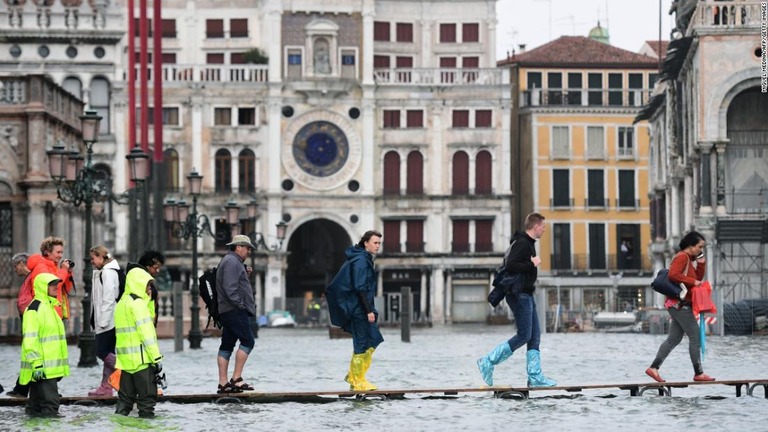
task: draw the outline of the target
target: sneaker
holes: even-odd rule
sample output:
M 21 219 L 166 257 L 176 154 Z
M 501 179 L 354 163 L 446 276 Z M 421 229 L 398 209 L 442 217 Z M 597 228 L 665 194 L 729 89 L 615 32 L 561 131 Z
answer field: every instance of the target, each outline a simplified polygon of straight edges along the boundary
M 696 374 L 693 378 L 694 381 L 699 382 L 708 382 L 715 381 L 715 378 L 711 377 L 708 375 L 704 373 L 701 374 L 697 375 Z

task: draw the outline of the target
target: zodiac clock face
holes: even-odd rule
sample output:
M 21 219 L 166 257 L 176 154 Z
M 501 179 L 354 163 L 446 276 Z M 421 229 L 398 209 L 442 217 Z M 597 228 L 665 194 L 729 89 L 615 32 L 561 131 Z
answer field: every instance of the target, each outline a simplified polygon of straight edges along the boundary
M 292 149 L 294 160 L 301 169 L 308 174 L 319 177 L 328 177 L 338 172 L 345 164 L 349 155 L 349 144 L 345 133 L 333 123 L 326 121 L 314 121 L 302 127 L 294 137 Z
M 357 175 L 362 161 L 362 143 L 354 125 L 344 116 L 331 110 L 318 109 L 307 112 L 290 120 L 283 131 L 281 154 L 282 164 L 288 177 L 309 190 L 328 191 L 342 187 Z

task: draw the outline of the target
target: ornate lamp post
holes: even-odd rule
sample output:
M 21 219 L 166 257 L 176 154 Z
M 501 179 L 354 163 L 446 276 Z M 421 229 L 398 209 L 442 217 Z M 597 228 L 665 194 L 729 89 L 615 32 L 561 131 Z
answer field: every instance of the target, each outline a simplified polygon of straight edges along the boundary
M 200 309 L 199 305 L 198 262 L 198 250 L 197 239 L 201 237 L 207 233 L 213 237 L 210 221 L 207 215 L 197 213 L 197 200 L 201 192 L 203 176 L 194 171 L 187 176 L 190 193 L 192 197 L 192 213 L 189 212 L 189 205 L 182 201 L 167 200 L 164 205 L 164 219 L 172 225 L 172 235 L 186 240 L 192 238 L 192 283 L 190 292 L 191 296 L 191 328 L 188 337 L 191 349 L 201 349 L 202 334 L 199 323 L 199 315 Z M 228 223 L 234 223 L 229 218 L 228 210 Z
M 87 111 L 81 118 L 82 138 L 86 152 L 84 159 L 77 151 L 68 151 L 62 146 L 55 146 L 47 152 L 50 173 L 56 187 L 58 197 L 61 201 L 72 204 L 77 207 L 84 203 L 85 228 L 83 281 L 85 293 L 82 300 L 83 315 L 82 330 L 78 339 L 78 345 L 81 351 L 78 367 L 88 367 L 97 365 L 94 346 L 95 336 L 90 326 L 92 282 L 92 269 L 89 253 L 92 241 L 92 213 L 93 203 L 111 200 L 123 204 L 127 193 L 120 196 L 113 195 L 111 180 L 107 173 L 93 168 L 92 164 L 93 146 L 97 140 L 101 118 L 95 111 Z M 129 162 L 132 180 L 139 185 L 146 179 L 149 156 L 135 147 L 126 158 Z

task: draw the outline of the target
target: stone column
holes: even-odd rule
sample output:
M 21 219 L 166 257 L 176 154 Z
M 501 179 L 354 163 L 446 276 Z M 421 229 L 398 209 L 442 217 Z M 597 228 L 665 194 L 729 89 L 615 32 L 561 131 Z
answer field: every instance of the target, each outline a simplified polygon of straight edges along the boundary
M 675 238 L 679 238 L 680 234 L 680 225 L 679 202 L 680 198 L 678 182 L 674 179 L 672 179 L 670 187 L 671 197 L 669 204 L 670 214 L 670 224 L 668 227 L 668 236 Z
M 440 322 L 445 323 L 444 307 L 445 303 L 445 285 L 444 274 L 445 270 L 443 266 L 438 266 L 432 269 L 431 288 L 430 296 L 431 302 L 430 307 L 432 322 L 436 323 Z
M 375 13 L 374 6 L 370 3 L 366 2 L 363 6 L 363 26 L 362 31 L 363 35 L 362 48 L 362 83 L 364 87 L 367 86 L 374 85 L 373 53 L 374 41 L 373 35 L 374 31 L 374 19 Z
M 277 254 L 270 254 L 268 257 L 268 264 L 266 273 L 265 288 L 265 298 L 264 302 L 265 311 L 276 309 L 285 310 L 285 296 L 284 275 L 286 263 L 286 256 L 283 252 Z
M 431 140 L 429 153 L 425 161 L 425 172 L 429 172 L 432 174 L 427 176 L 430 180 L 425 186 L 425 192 L 430 195 L 439 195 L 447 192 L 447 182 L 444 182 L 443 175 L 443 170 L 445 158 L 445 151 L 442 139 L 442 132 L 443 128 L 442 123 L 443 108 L 434 104 L 432 107 L 433 114 Z
M 716 152 L 716 214 L 723 215 L 727 213 L 726 206 L 726 200 L 725 163 L 725 151 L 727 142 L 722 141 L 715 144 Z
M 701 154 L 700 159 L 700 196 L 701 200 L 700 213 L 705 214 L 710 214 L 712 211 L 712 184 L 713 182 L 712 173 L 716 171 L 712 169 L 711 162 L 712 164 L 711 157 L 712 143 L 708 142 L 701 142 L 700 145 Z
M 430 269 L 424 268 L 421 271 L 421 275 L 419 296 L 420 300 L 419 309 L 419 315 L 422 320 L 426 320 L 427 302 L 427 292 L 428 288 L 427 281 L 427 275 Z
M 445 296 L 444 308 L 444 323 L 448 324 L 452 323 L 452 272 L 449 268 L 446 272 L 447 274 L 445 283 L 446 285 L 443 291 Z

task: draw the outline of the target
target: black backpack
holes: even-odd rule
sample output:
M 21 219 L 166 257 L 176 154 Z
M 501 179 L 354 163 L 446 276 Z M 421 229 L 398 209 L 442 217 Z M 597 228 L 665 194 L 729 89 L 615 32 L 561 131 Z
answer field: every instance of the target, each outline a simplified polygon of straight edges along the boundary
M 126 276 L 125 270 L 121 268 L 117 269 L 111 269 L 117 273 L 119 282 L 118 287 L 118 294 L 116 298 L 116 302 L 120 300 L 125 290 Z M 102 276 L 103 270 L 99 275 L 99 281 L 103 284 Z
M 215 327 L 220 329 L 223 328 L 219 319 L 218 304 L 216 284 L 216 275 L 217 267 L 213 267 L 203 272 L 204 273 L 198 278 L 199 284 L 200 296 L 203 300 L 208 311 L 208 322 L 206 326 L 207 330 L 212 321 Z

